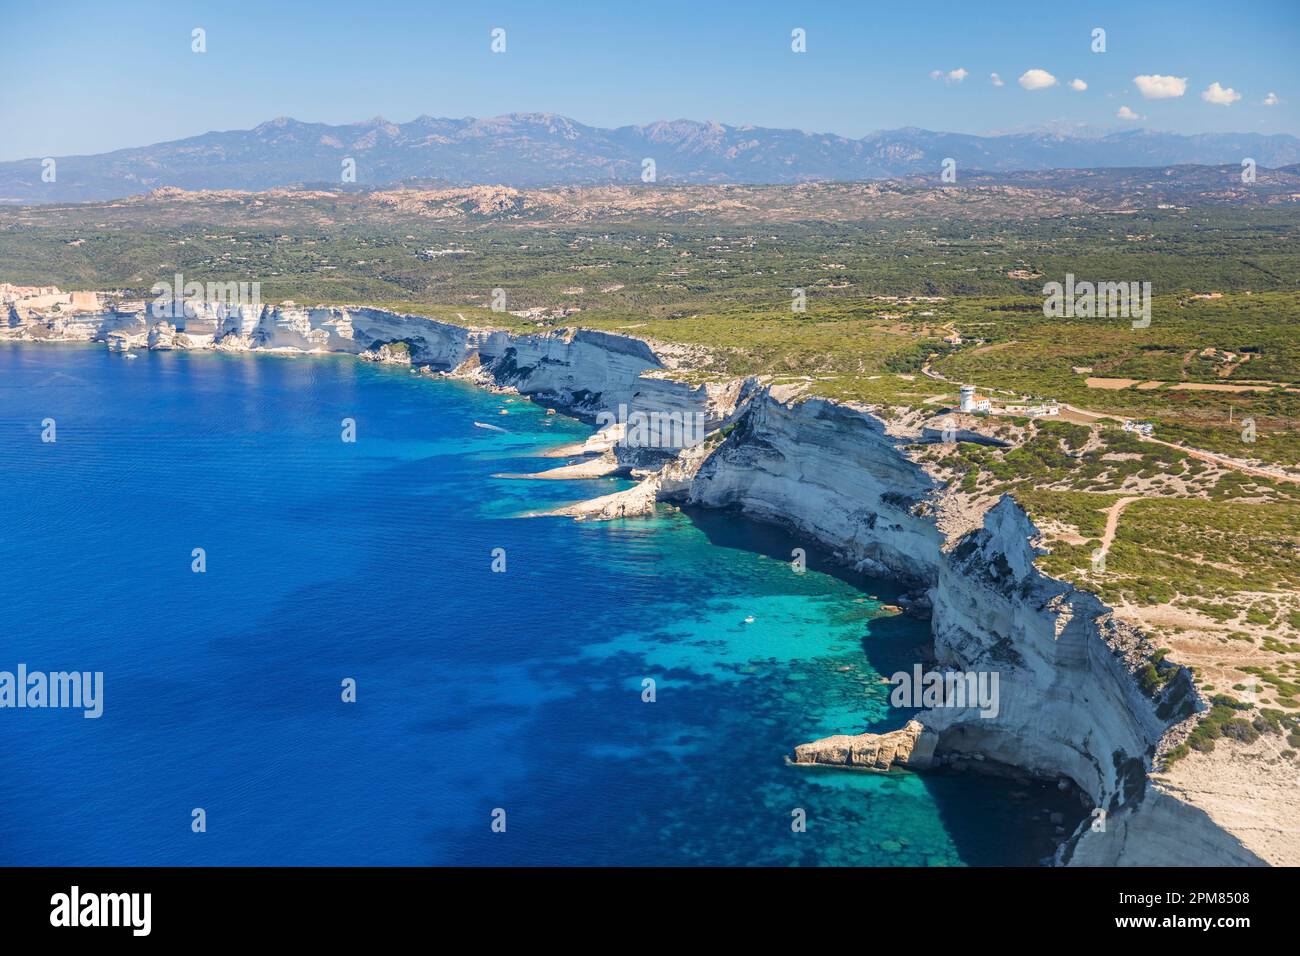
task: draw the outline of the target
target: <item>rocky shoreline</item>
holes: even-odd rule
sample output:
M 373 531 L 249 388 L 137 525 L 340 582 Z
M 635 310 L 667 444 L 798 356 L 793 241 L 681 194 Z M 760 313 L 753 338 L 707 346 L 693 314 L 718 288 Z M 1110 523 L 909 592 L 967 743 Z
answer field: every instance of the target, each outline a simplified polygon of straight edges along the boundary
M 846 734 L 795 747 L 793 762 L 886 769 L 893 764 L 1004 764 L 1044 778 L 1067 778 L 1100 812 L 1067 836 L 1056 862 L 1078 865 L 1244 865 L 1264 862 L 1238 836 L 1152 777 L 1168 737 L 1207 708 L 1187 670 L 1157 656 L 1149 638 L 1119 620 L 1098 598 L 1037 570 L 1038 531 L 1018 503 L 1008 496 L 983 509 L 973 507 L 907 450 L 937 440 L 940 409 L 891 411 L 809 397 L 807 385 L 780 386 L 756 379 L 695 386 L 684 380 L 693 356 L 633 337 L 573 328 L 519 335 L 361 307 L 201 307 L 177 322 L 152 322 L 141 310 L 25 311 L 12 304 L 0 323 L 0 340 L 105 342 L 128 348 L 347 353 L 519 393 L 588 421 L 619 408 L 645 415 L 696 416 L 705 425 L 702 443 L 632 448 L 607 427 L 574 456 L 581 461 L 530 477 L 560 478 L 607 467 L 639 479 L 635 487 L 555 512 L 587 520 L 648 514 L 661 502 L 737 510 L 813 538 L 856 570 L 903 581 L 912 587 L 911 611 L 930 615 L 935 659 L 945 668 L 1001 675 L 1001 707 L 992 720 L 970 706 L 925 708 L 904 729 L 883 734 Z M 1169 676 L 1152 694 L 1144 690 L 1136 675 L 1150 664 Z M 978 421 L 963 419 L 962 427 L 977 435 Z

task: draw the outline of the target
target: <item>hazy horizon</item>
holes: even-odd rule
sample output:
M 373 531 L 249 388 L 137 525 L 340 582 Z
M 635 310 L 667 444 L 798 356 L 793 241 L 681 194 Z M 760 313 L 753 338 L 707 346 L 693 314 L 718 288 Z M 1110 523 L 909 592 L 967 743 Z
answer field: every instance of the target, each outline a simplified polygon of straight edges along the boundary
M 1300 69 L 1291 53 L 1300 38 L 1300 8 L 1285 2 L 1255 3 L 1248 17 L 1160 2 L 1137 11 L 1108 2 L 1086 14 L 1007 0 L 972 10 L 954 3 L 931 4 L 920 19 L 916 10 L 840 7 L 798 12 L 773 3 L 755 3 L 743 16 L 671 2 L 650 19 L 635 11 L 590 11 L 577 4 L 539 9 L 508 2 L 485 12 L 433 8 L 403 0 L 367 5 L 289 3 L 270 9 L 247 4 L 163 3 L 145 0 L 120 10 L 75 1 L 56 9 L 10 5 L 0 16 L 12 45 L 0 67 L 0 126 L 6 130 L 0 161 L 49 156 L 91 155 L 226 130 L 249 129 L 277 115 L 342 126 L 363 117 L 486 116 L 548 111 L 600 129 L 647 124 L 672 117 L 860 138 L 870 132 L 905 127 L 977 135 L 1058 124 L 1190 134 L 1213 132 L 1300 135 Z M 492 30 L 504 29 L 504 52 L 492 52 Z M 1105 29 L 1105 52 L 1094 52 L 1093 30 Z M 803 53 L 792 50 L 794 30 L 803 30 Z M 203 52 L 194 51 L 194 30 L 203 30 Z
M 441 115 L 424 112 L 404 119 L 376 114 L 359 119 L 336 122 L 279 113 L 245 127 L 208 128 L 168 139 L 129 144 L 100 152 L 62 155 L 57 158 L 104 155 L 124 150 L 139 149 L 198 138 L 206 135 L 245 132 L 282 120 L 308 125 L 321 125 L 333 127 L 364 126 L 380 122 L 403 126 L 424 118 L 455 122 L 475 121 L 482 122 L 517 116 L 549 116 L 570 121 L 583 127 L 599 130 L 652 127 L 658 124 L 690 123 L 705 125 L 714 123 L 733 129 L 761 129 L 798 132 L 814 135 L 830 135 L 856 141 L 875 135 L 911 129 L 941 135 L 949 134 L 990 139 L 1014 135 L 1049 134 L 1066 135 L 1081 139 L 1094 139 L 1121 133 L 1143 133 L 1191 137 L 1199 135 L 1238 135 L 1283 136 L 1300 140 L 1300 134 L 1281 132 L 1271 133 L 1239 129 L 1184 133 L 1141 125 L 1107 127 L 1060 122 L 1049 122 L 1021 127 L 970 132 L 950 129 L 941 129 L 913 124 L 872 129 L 859 136 L 843 136 L 830 130 L 762 126 L 754 123 L 734 123 L 708 118 L 682 116 L 662 117 L 642 123 L 621 123 L 614 126 L 604 126 L 555 111 L 513 111 L 490 115 Z M 0 157 L 0 162 L 38 160 L 42 156 Z

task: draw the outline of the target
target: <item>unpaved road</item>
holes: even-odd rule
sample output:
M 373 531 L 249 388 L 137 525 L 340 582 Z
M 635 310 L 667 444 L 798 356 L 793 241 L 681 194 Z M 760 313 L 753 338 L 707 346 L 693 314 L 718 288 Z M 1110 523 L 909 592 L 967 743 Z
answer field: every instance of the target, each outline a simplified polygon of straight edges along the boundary
M 1127 496 L 1118 500 L 1108 509 L 1106 522 L 1099 550 L 1103 558 L 1107 554 L 1116 534 L 1120 516 L 1125 508 L 1131 503 L 1141 500 L 1144 496 Z

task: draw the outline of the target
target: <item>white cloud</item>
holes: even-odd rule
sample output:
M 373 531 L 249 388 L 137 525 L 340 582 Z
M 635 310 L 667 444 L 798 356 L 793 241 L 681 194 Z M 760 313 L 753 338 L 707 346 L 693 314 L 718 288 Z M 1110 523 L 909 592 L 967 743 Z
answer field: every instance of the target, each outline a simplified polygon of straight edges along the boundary
M 1215 81 L 1202 92 L 1201 96 L 1204 101 L 1214 104 L 1228 106 L 1234 102 L 1241 99 L 1241 95 L 1231 88 L 1224 88 L 1219 82 Z
M 1004 82 L 997 72 L 990 73 L 990 81 L 993 86 L 1000 87 L 1004 85 Z
M 1122 105 L 1119 109 L 1116 114 L 1119 119 L 1134 121 L 1143 119 L 1145 118 L 1132 110 L 1126 105 Z
M 1084 91 L 1088 88 L 1088 84 L 1082 80 L 1077 78 L 1072 80 L 1069 85 L 1074 91 Z
M 1035 68 L 1028 70 L 1019 77 L 1019 84 L 1026 90 L 1036 90 L 1048 88 L 1057 84 L 1057 79 L 1047 71 Z
M 1270 91 L 1262 101 L 1262 105 L 1269 106 L 1277 105 L 1280 101 L 1274 92 Z
M 1135 76 L 1134 81 L 1139 91 L 1145 98 L 1156 99 L 1179 97 L 1185 95 L 1187 78 L 1152 74 Z
M 946 72 L 937 69 L 930 72 L 930 78 L 937 80 L 942 79 L 946 82 L 960 83 L 966 79 L 969 74 L 967 70 L 960 67 Z

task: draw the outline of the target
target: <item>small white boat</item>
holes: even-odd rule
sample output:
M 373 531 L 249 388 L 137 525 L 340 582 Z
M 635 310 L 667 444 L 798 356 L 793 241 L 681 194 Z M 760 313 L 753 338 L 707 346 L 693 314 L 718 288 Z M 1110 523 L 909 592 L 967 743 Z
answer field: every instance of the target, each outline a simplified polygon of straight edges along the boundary
M 506 429 L 493 425 L 476 421 L 473 424 L 477 427 L 484 429 L 505 433 Z

